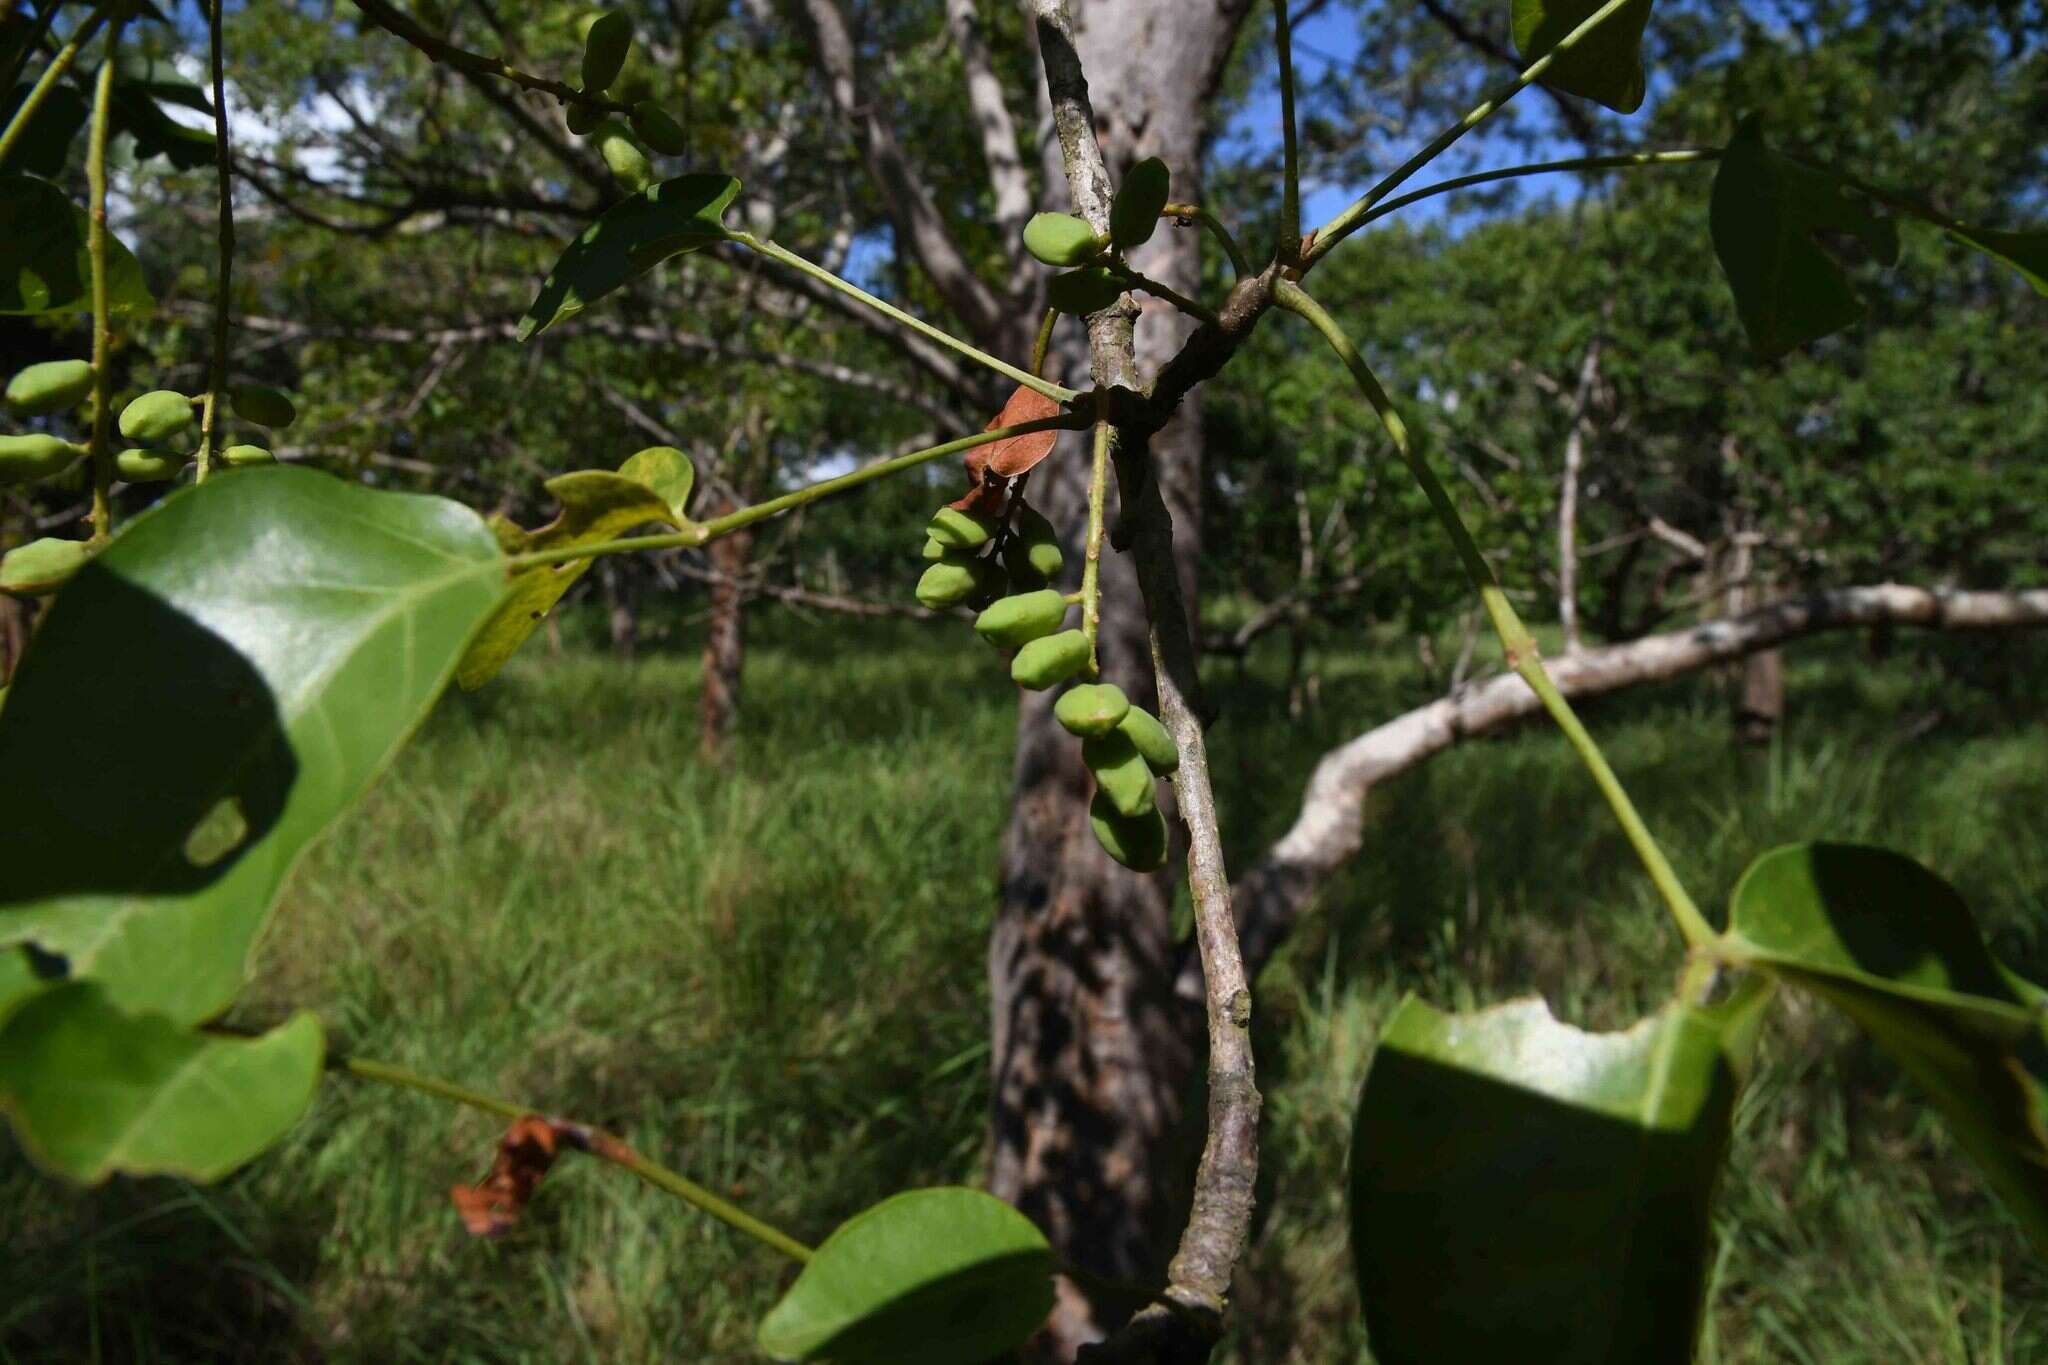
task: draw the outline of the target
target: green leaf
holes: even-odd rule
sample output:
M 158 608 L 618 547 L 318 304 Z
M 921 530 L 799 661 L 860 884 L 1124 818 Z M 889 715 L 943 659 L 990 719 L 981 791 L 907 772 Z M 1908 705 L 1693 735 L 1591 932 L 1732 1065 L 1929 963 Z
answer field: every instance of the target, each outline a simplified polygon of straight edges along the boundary
M 740 182 L 728 176 L 702 173 L 665 181 L 620 202 L 589 226 L 562 254 L 519 324 L 516 335 L 521 342 L 572 315 L 670 257 L 695 250 L 728 238 L 721 216 L 740 191 Z
M 1904 855 L 1864 846 L 1817 843 L 1778 848 L 1754 862 L 1733 893 L 1725 949 L 1827 1000 L 1848 1015 L 1926 1089 L 1988 1181 L 2042 1252 L 2048 1255 L 2048 994 L 2019 978 L 1990 955 L 1964 901 L 1947 883 Z
M 60 86 L 48 92 L 10 156 L 8 164 L 12 169 L 54 179 L 62 174 L 71 144 L 88 117 L 89 111 L 85 99 L 67 87 Z M 27 82 L 15 85 L 0 113 L 0 127 L 4 127 L 12 118 L 31 89 Z
M 159 1015 L 126 1013 L 114 1007 L 99 984 L 73 981 L 44 991 L 15 1010 L 0 1031 L 0 1101 L 25 1149 L 40 1166 L 82 1183 L 97 1183 L 112 1174 L 173 1174 L 207 1182 L 226 1175 L 274 1142 L 304 1113 L 321 1075 L 324 1045 L 317 1019 L 304 1012 L 264 1036 L 248 1039 L 203 1035 L 177 1027 Z
M 0 174 L 0 315 L 91 311 L 91 267 L 87 244 L 89 225 L 85 210 L 73 204 L 56 185 L 28 174 Z M 135 256 L 110 233 L 107 244 L 109 302 L 115 311 L 149 307 L 154 303 Z
M 1860 320 L 1866 308 L 1840 266 L 1816 240 L 1816 232 L 1853 235 L 1886 267 L 1897 263 L 1899 244 L 1895 220 L 1878 216 L 1867 199 L 1834 174 L 1787 158 L 1766 146 L 1757 119 L 1746 119 L 1724 152 L 1713 188 L 1710 215 L 1712 239 L 1754 349 L 1771 360 Z
M 1951 236 L 2018 271 L 2041 295 L 2048 296 L 2048 230 L 2008 231 L 1956 224 L 1949 229 Z
M 694 486 L 694 466 L 685 453 L 671 446 L 658 446 L 644 449 L 629 457 L 618 469 L 621 476 L 642 484 L 655 492 L 670 509 L 669 521 L 680 529 L 688 527 L 687 505 Z
M 1768 986 L 1755 982 L 1727 1004 L 1704 1010 L 1675 1004 L 1624 1033 L 1592 1035 L 1555 1020 L 1542 1000 L 1530 998 L 1465 1016 L 1445 1015 L 1411 995 L 1383 1030 L 1359 1101 L 1351 1158 L 1352 1246 L 1372 1352 L 1383 1365 L 1506 1360 L 1592 1365 L 1690 1361 L 1712 1257 L 1708 1207 L 1729 1138 L 1733 1098 Z
M 1548 68 L 1540 81 L 1550 88 L 1589 98 L 1622 113 L 1632 113 L 1642 105 L 1647 88 L 1641 53 L 1642 42 L 1653 0 L 1639 0 L 1610 15 Z M 1606 2 L 1602 0 L 1513 0 L 1512 25 L 1515 43 L 1526 62 L 1532 63 L 1549 53 Z
M 677 524 L 675 512 L 662 496 L 642 482 L 607 471 L 581 471 L 557 477 L 545 485 L 564 509 L 555 521 L 515 542 L 505 528 L 496 533 L 509 552 L 545 551 L 615 539 L 635 527 L 654 522 Z M 583 558 L 525 568 L 514 575 L 510 591 L 463 655 L 456 676 L 464 690 L 475 690 L 492 679 L 593 561 Z
M 250 948 L 296 859 L 360 796 L 418 724 L 506 587 L 505 563 L 486 525 L 470 510 L 443 499 L 365 489 L 309 470 L 269 466 L 177 491 L 133 523 L 59 591 L 14 678 L 0 726 L 0 826 L 8 835 L 7 875 L 0 879 L 0 947 L 27 941 L 66 960 L 70 975 L 100 981 L 114 1007 L 189 1025 L 218 1013 L 241 985 Z
M 1023 1342 L 1043 1323 L 1053 1304 L 1052 1254 L 1040 1230 L 1011 1206 L 983 1192 L 965 1188 L 938 1188 L 899 1194 L 860 1213 L 835 1230 L 761 1324 L 757 1340 L 764 1351 L 781 1360 L 845 1362 L 852 1365 L 975 1365 Z
M 187 126 L 169 117 L 160 106 L 167 102 L 210 115 L 213 107 L 200 88 L 178 76 L 171 64 L 126 52 L 119 60 L 111 97 L 111 131 L 132 136 L 138 162 L 163 154 L 176 169 L 187 170 L 209 166 L 215 162 L 214 136 L 211 129 Z

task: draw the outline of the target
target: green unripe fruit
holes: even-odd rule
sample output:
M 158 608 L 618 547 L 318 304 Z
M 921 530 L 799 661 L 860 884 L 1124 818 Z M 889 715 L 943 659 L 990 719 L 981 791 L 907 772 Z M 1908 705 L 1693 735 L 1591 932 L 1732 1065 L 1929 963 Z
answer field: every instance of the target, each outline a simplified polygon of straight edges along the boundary
M 615 122 L 607 122 L 597 134 L 600 153 L 620 185 L 630 193 L 638 193 L 654 183 L 654 173 L 650 161 L 622 127 Z
M 1096 780 L 1100 798 L 1106 799 L 1120 816 L 1132 818 L 1151 813 L 1156 807 L 1153 772 L 1132 742 L 1120 732 L 1083 741 L 1083 759 Z
M 928 535 L 921 552 L 921 557 L 928 561 L 938 561 L 950 554 L 959 553 L 950 549 L 934 538 Z
M 276 458 L 273 452 L 261 446 L 252 444 L 237 444 L 224 448 L 217 457 L 220 462 L 229 467 L 237 468 L 276 463 Z
M 1055 590 L 1046 589 L 1002 598 L 981 613 L 975 623 L 976 632 L 995 646 L 1006 648 L 1017 648 L 1059 630 L 1068 609 L 1064 595 Z
M 0 436 L 0 483 L 22 483 L 49 477 L 64 471 L 86 452 L 86 447 L 49 434 L 35 433 L 15 436 Z
M 581 66 L 582 88 L 586 93 L 598 94 L 608 89 L 618 77 L 624 65 L 632 43 L 633 29 L 630 18 L 619 11 L 609 11 L 597 16 L 585 33 Z
M 1028 543 L 1014 534 L 1004 545 L 1003 557 L 1014 591 L 1028 591 L 1048 586 L 1058 574 L 1062 565 L 1062 555 L 1056 543 L 1046 542 Z
M 1169 196 L 1170 172 L 1165 163 L 1156 156 L 1137 163 L 1129 170 L 1114 196 L 1110 212 L 1110 232 L 1116 246 L 1127 248 L 1143 244 L 1152 237 Z
M 88 542 L 47 538 L 37 540 L 16 548 L 0 558 L 0 591 L 19 596 L 42 596 L 54 592 L 92 556 Z
M 1011 676 L 1019 686 L 1033 690 L 1043 690 L 1065 682 L 1086 667 L 1090 656 L 1089 644 L 1084 631 L 1073 629 L 1036 639 L 1022 647 L 1012 661 Z
M 1176 743 L 1161 722 L 1148 711 L 1133 705 L 1119 723 L 1118 731 L 1129 739 L 1154 773 L 1166 777 L 1176 771 L 1179 765 L 1179 756 Z
M 1000 590 L 1000 577 L 993 565 L 984 560 L 949 557 L 931 565 L 920 578 L 916 591 L 917 600 L 928 609 L 941 610 L 966 603 L 972 605 L 976 599 L 985 599 Z
M 168 390 L 159 390 L 146 393 L 131 401 L 121 412 L 118 423 L 120 433 L 126 439 L 147 445 L 165 440 L 190 426 L 194 416 L 191 400 L 184 394 Z
M 565 110 L 565 121 L 570 133 L 580 137 L 588 136 L 604 122 L 604 111 L 599 107 L 578 101 L 569 101 Z
M 1080 684 L 1061 696 L 1055 706 L 1056 719 L 1070 732 L 1084 739 L 1102 736 L 1114 731 L 1129 709 L 1128 699 L 1118 686 L 1109 683 Z
M 84 360 L 73 359 L 43 362 L 29 366 L 16 373 L 6 386 L 5 401 L 10 410 L 21 416 L 40 416 L 68 409 L 82 402 L 92 391 L 95 375 L 92 365 Z
M 266 385 L 245 384 L 231 387 L 228 392 L 230 403 L 236 415 L 248 421 L 274 429 L 288 427 L 296 420 L 296 407 L 283 391 Z
M 646 99 L 634 104 L 631 111 L 631 123 L 636 134 L 655 151 L 667 155 L 683 155 L 688 151 L 689 140 L 682 126 L 657 104 Z
M 1098 256 L 1107 244 L 1107 237 L 1096 233 L 1086 221 L 1073 215 L 1061 213 L 1038 213 L 1029 220 L 1023 232 L 1022 240 L 1027 251 L 1043 263 L 1056 267 L 1081 266 Z
M 974 550 L 987 543 L 993 537 L 995 526 L 991 521 L 950 507 L 943 507 L 935 514 L 928 526 L 928 535 L 947 549 L 958 550 Z
M 1098 842 L 1113 859 L 1134 871 L 1151 872 L 1166 865 L 1168 851 L 1168 833 L 1164 815 L 1155 807 L 1149 814 L 1129 818 L 1119 813 L 1099 792 L 1090 807 L 1091 824 Z
M 168 451 L 149 449 L 131 449 L 120 452 L 115 459 L 115 470 L 122 480 L 132 483 L 161 482 L 174 478 L 187 462 L 186 457 Z
M 1096 266 L 1072 271 L 1053 277 L 1048 286 L 1048 305 L 1055 310 L 1069 315 L 1084 316 L 1098 312 L 1115 304 L 1127 288 L 1118 277 L 1104 267 Z
M 1013 543 L 1020 543 L 1028 550 L 1030 566 L 1049 579 L 1056 577 L 1064 564 L 1057 532 L 1051 522 L 1034 508 L 1025 503 L 1018 508 L 1012 520 Z

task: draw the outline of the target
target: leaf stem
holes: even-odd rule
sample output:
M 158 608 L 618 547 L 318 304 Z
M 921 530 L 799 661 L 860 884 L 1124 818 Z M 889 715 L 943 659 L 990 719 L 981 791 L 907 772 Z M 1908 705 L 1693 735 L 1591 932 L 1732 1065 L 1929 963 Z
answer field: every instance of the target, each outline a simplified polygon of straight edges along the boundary
M 94 408 L 89 450 L 93 477 L 91 542 L 104 543 L 111 535 L 113 514 L 110 492 L 116 471 L 110 442 L 112 341 L 107 260 L 107 160 L 112 86 L 116 70 L 116 51 L 127 20 L 116 20 L 108 30 L 104 63 L 96 79 L 87 165 L 90 198 L 88 236 L 93 326 Z
M 218 206 L 217 220 L 218 272 L 207 388 L 201 409 L 201 431 L 196 460 L 195 482 L 203 482 L 209 474 L 214 452 L 218 409 L 226 378 L 230 315 L 230 295 L 235 237 L 232 202 L 231 157 L 225 105 L 222 32 L 224 0 L 212 0 L 209 16 L 210 59 L 215 118 Z
M 623 1168 L 649 1184 L 802 1264 L 813 1256 L 812 1249 L 665 1166 L 641 1154 L 621 1140 L 603 1130 L 579 1123 L 571 1125 L 587 1140 L 586 1151 Z M 356 1057 L 330 1055 L 327 1067 L 370 1082 L 410 1090 L 512 1120 L 539 1114 L 539 1110 L 393 1065 Z
M 1100 672 L 1097 645 L 1101 615 L 1100 565 L 1105 519 L 1106 491 L 1109 471 L 1112 428 L 1106 418 L 1097 422 L 1094 428 L 1091 472 L 1088 493 L 1088 519 L 1081 593 L 1083 617 L 1082 628 L 1089 647 L 1089 668 L 1092 677 Z
M 576 86 L 530 74 L 502 60 L 459 47 L 438 36 L 384 0 L 356 0 L 362 15 L 423 53 L 432 61 L 443 62 L 474 74 L 506 80 L 523 87 L 553 95 L 560 100 L 620 114 L 631 114 L 631 104 L 588 94 Z
M 610 554 L 681 547 L 691 548 L 747 527 L 785 511 L 864 484 L 899 473 L 944 456 L 1019 435 L 1048 430 L 1076 430 L 1086 425 L 1086 419 L 1070 413 L 993 429 L 881 461 L 689 527 L 678 532 L 624 538 L 584 545 L 575 545 L 508 556 L 513 570 Z
M 1284 266 L 1298 263 L 1301 247 L 1299 170 L 1295 106 L 1295 94 L 1291 47 L 1291 22 L 1288 0 L 1274 0 L 1275 35 L 1280 87 L 1284 176 L 1278 256 Z
M 748 232 L 739 230 L 728 232 L 728 239 L 758 252 L 855 299 L 937 343 L 947 347 L 1059 403 L 1072 403 L 1079 393 L 1050 382 L 999 359 L 902 310 L 770 240 L 761 239 Z
M 1343 363 L 1385 427 L 1402 462 L 1408 467 L 1447 531 L 1503 647 L 1508 664 L 1523 678 L 1563 733 L 1598 786 L 1689 946 L 1708 949 L 1718 936 L 1683 887 L 1671 865 L 1597 745 L 1543 666 L 1537 643 L 1513 609 L 1440 480 L 1414 448 L 1408 429 L 1381 383 L 1335 320 L 1294 282 L 1281 278 L 1276 287 L 1276 303 L 1301 317 L 1319 332 Z
M 1487 121 L 1516 95 L 1542 77 L 1545 72 L 1600 25 L 1634 0 L 1607 0 L 1553 48 L 1381 180 L 1319 230 L 1304 262 L 1310 267 L 1360 226 L 1371 209 L 1470 131 Z
M 1215 237 L 1224 250 L 1236 275 L 1240 277 L 1251 273 L 1249 261 L 1238 242 L 1225 225 L 1210 211 L 1195 203 L 1167 203 L 1162 209 L 1162 217 L 1199 223 Z
M 0 132 L 0 167 L 4 165 L 29 126 L 39 108 L 105 20 L 107 5 L 101 4 L 90 14 L 58 52 L 9 120 L 4 132 Z
M 1048 307 L 1045 312 L 1034 341 L 1031 369 L 1034 374 L 1042 376 L 1045 366 L 1054 329 L 1059 315 L 1057 311 Z
M 1186 297 L 1169 287 L 1125 265 L 1113 265 L 1111 269 L 1131 287 L 1144 291 L 1164 300 L 1183 312 L 1204 322 L 1215 323 L 1218 316 L 1214 309 L 1198 301 Z
M 1656 152 L 1594 156 L 1523 165 L 1470 174 L 1443 181 L 1381 203 L 1363 215 L 1359 223 L 1361 227 L 1427 198 L 1483 184 L 1515 178 L 1557 172 L 1680 165 L 1718 161 L 1723 154 L 1721 148 L 1695 148 Z

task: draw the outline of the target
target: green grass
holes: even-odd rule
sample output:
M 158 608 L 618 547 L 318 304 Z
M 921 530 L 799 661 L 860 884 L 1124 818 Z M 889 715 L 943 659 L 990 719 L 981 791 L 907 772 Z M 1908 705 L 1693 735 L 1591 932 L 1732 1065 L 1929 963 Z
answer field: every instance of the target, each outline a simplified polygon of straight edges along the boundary
M 638 1146 L 806 1240 L 895 1188 L 979 1178 L 987 1088 L 984 956 L 1011 753 L 1011 691 L 991 657 L 959 634 L 891 623 L 778 620 L 756 632 L 738 764 L 724 772 L 697 761 L 695 663 L 686 646 L 631 666 L 534 648 L 484 694 L 447 700 L 389 778 L 297 876 L 262 951 L 243 1018 L 316 1007 L 339 1045 L 613 1127 Z M 789 1275 L 774 1254 L 589 1160 L 564 1161 L 517 1232 L 493 1244 L 465 1237 L 445 1193 L 487 1167 L 497 1124 L 402 1093 L 335 1079 L 291 1140 L 221 1187 L 146 1180 L 78 1194 L 38 1178 L 0 1144 L 0 1361 L 623 1362 L 748 1360 L 752 1325 Z M 1342 1231 L 1342 1170 L 1350 1107 L 1379 1022 L 1408 989 L 1459 1008 L 1540 990 L 1566 1018 L 1600 1028 L 1624 1023 L 1669 992 L 1676 937 L 1560 741 L 1534 726 L 1449 752 L 1375 796 L 1366 850 L 1260 983 L 1258 1037 L 1269 1116 L 1258 1238 L 1238 1291 L 1234 1362 L 1364 1360 Z M 1719 1207 L 1725 1245 L 1705 1361 L 2019 1364 L 2048 1358 L 2048 1277 L 1893 1068 L 1830 1016 L 1795 1001 L 1778 1010 Z M 1965 889 L 2006 957 L 2039 977 L 2048 742 L 2023 691 L 1964 685 L 2041 677 L 2048 653 L 2013 643 L 1950 642 L 1872 666 L 1853 641 L 1797 653 L 1788 737 L 1769 754 L 1737 753 L 1712 686 L 1696 682 L 1590 706 L 1588 718 L 1702 902 L 1717 902 L 1754 852 L 1816 834 L 1881 840 L 1922 857 Z M 1241 864 L 1285 827 L 1314 754 L 1427 694 L 1411 657 L 1392 635 L 1320 659 L 1321 707 L 1290 722 L 1274 659 L 1216 666 L 1215 765 L 1233 856 Z

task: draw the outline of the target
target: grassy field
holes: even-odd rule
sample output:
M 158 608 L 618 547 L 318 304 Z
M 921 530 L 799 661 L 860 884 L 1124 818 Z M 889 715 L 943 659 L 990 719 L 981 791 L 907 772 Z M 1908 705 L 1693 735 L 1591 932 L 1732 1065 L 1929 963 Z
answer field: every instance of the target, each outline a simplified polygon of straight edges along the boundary
M 977 1179 L 987 1092 L 984 950 L 1011 747 L 1011 690 L 989 657 L 953 629 L 781 618 L 758 629 L 737 765 L 709 770 L 695 758 L 695 662 L 688 637 L 634 665 L 534 650 L 483 695 L 448 699 L 371 799 L 299 872 L 264 947 L 242 1018 L 317 1008 L 339 1046 L 600 1123 L 805 1239 L 898 1187 Z M 445 1193 L 486 1166 L 497 1124 L 403 1093 L 334 1080 L 291 1140 L 222 1187 L 153 1180 L 78 1194 L 33 1177 L 0 1137 L 0 1362 L 645 1362 L 746 1360 L 753 1323 L 789 1274 L 773 1255 L 594 1162 L 564 1162 L 517 1233 L 491 1244 L 465 1237 Z M 1534 727 L 1451 752 L 1377 794 L 1365 852 L 1260 983 L 1259 1041 L 1269 1119 L 1261 1223 L 1241 1288 L 1232 1362 L 1364 1361 L 1342 1232 L 1342 1170 L 1350 1107 L 1379 1023 L 1406 990 L 1458 1008 L 1540 990 L 1563 1016 L 1600 1028 L 1625 1023 L 1669 991 L 1676 940 L 1560 741 Z M 2048 741 L 2030 687 L 1983 685 L 2048 673 L 2048 651 L 2014 641 L 1907 645 L 1879 667 L 1849 640 L 1795 654 L 1789 731 L 1770 752 L 1738 753 L 1713 686 L 1693 682 L 1591 706 L 1588 717 L 1702 901 L 1718 901 L 1754 852 L 1818 834 L 1883 841 L 1921 857 L 1963 887 L 2009 961 L 2048 977 L 2039 893 L 2048 883 Z M 1718 1209 L 1724 1239 L 1706 1362 L 2023 1364 L 2048 1359 L 2048 1275 L 1888 1064 L 1831 1017 L 1795 1001 L 1778 1010 Z M 1291 722 L 1270 661 L 1217 665 L 1216 770 L 1234 857 L 1243 861 L 1285 826 L 1314 753 L 1426 695 L 1411 651 L 1392 636 L 1319 656 L 1321 705 Z

